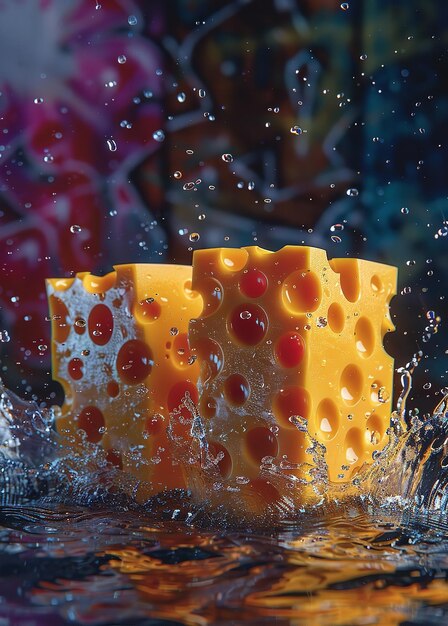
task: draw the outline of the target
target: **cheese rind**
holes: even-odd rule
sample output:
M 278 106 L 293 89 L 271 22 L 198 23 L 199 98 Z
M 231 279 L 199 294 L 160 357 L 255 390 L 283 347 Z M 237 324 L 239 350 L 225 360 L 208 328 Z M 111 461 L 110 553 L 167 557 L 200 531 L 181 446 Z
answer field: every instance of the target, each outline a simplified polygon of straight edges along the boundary
M 203 313 L 190 323 L 190 343 L 201 365 L 199 385 L 201 415 L 213 450 L 220 449 L 218 466 L 224 465 L 221 476 L 227 486 L 239 488 L 248 507 L 255 498 L 268 503 L 281 496 L 281 483 L 264 478 L 259 465 L 272 462 L 277 474 L 292 475 L 304 481 L 305 468 L 315 463 L 307 448 L 309 442 L 296 417 L 304 418 L 310 435 L 325 446 L 329 479 L 336 482 L 347 481 L 386 444 L 391 408 L 393 360 L 383 349 L 384 334 L 394 329 L 389 314 L 389 303 L 396 290 L 397 269 L 382 264 L 356 259 L 328 259 L 324 250 L 305 247 L 287 246 L 274 253 L 257 247 L 197 250 L 193 257 L 193 288 L 203 296 Z
M 113 272 L 101 277 L 79 272 L 74 279 L 47 279 L 47 288 L 52 325 L 52 349 L 53 377 L 61 383 L 65 393 L 65 401 L 56 425 L 59 432 L 72 443 L 79 441 L 81 430 L 88 442 L 100 444 L 106 450 L 106 459 L 148 483 L 142 491 L 144 498 L 167 488 L 185 487 L 185 477 L 182 467 L 172 455 L 172 442 L 166 433 L 171 411 L 179 405 L 186 391 L 196 401 L 198 368 L 190 351 L 187 332 L 190 318 L 197 316 L 201 309 L 201 298 L 191 288 L 191 267 L 159 264 L 128 264 L 115 267 Z M 188 424 L 177 423 L 176 427 L 185 437 L 188 433 Z

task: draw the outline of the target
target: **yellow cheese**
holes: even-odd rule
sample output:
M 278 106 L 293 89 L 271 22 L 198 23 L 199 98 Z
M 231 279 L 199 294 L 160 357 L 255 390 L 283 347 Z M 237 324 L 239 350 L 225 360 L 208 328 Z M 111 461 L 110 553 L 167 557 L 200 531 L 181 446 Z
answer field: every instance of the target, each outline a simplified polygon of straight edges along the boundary
M 197 400 L 198 367 L 189 349 L 187 333 L 189 320 L 201 311 L 201 299 L 191 288 L 191 267 L 159 264 L 118 265 L 114 271 L 102 277 L 80 272 L 74 279 L 48 279 L 47 288 L 52 324 L 52 343 L 53 377 L 63 385 L 65 400 L 57 425 L 58 431 L 76 444 L 82 434 L 88 441 L 104 447 L 108 461 L 126 470 L 139 479 L 150 482 L 152 487 L 142 489 L 144 498 L 167 488 L 185 487 L 183 468 L 172 456 L 171 441 L 167 434 L 170 412 L 175 411 L 188 391 L 193 402 Z M 189 425 L 178 418 L 174 435 L 187 436 Z
M 238 490 L 247 508 L 259 510 L 283 496 L 282 482 L 260 471 L 260 465 L 270 465 L 272 476 L 292 475 L 306 481 L 304 463 L 314 464 L 308 451 L 309 441 L 303 430 L 303 423 L 312 437 L 325 446 L 330 481 L 347 481 L 366 463 L 372 463 L 372 454 L 385 446 L 390 418 L 393 360 L 384 350 L 382 341 L 385 333 L 394 329 L 389 314 L 389 303 L 396 290 L 396 268 L 358 259 L 328 259 L 324 250 L 305 247 L 287 246 L 275 253 L 255 247 L 236 249 L 212 249 L 195 251 L 193 259 L 193 287 L 203 298 L 202 314 L 190 323 L 190 344 L 201 364 L 199 412 L 204 421 L 209 447 L 208 456 L 219 470 L 224 489 Z

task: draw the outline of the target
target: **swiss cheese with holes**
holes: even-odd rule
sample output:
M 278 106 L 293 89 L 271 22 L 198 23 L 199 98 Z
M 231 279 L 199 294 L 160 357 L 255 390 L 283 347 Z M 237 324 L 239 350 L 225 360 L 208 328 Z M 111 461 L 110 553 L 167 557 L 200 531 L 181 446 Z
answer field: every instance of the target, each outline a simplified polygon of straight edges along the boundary
M 274 502 L 282 495 L 282 481 L 276 480 L 283 474 L 303 479 L 307 463 L 314 464 L 309 452 L 309 440 L 303 430 L 303 423 L 312 437 L 325 446 L 330 481 L 347 481 L 366 463 L 372 463 L 372 454 L 385 446 L 390 418 L 393 372 L 393 360 L 383 349 L 384 334 L 394 329 L 389 314 L 389 303 L 396 290 L 396 268 L 368 261 L 347 258 L 328 260 L 324 250 L 305 247 L 287 246 L 275 253 L 259 248 L 196 250 L 193 259 L 193 288 L 201 294 L 204 306 L 201 315 L 190 323 L 190 346 L 197 353 L 201 368 L 199 384 L 200 399 L 199 412 L 204 421 L 209 453 L 219 471 L 224 490 L 238 491 L 246 500 L 264 505 Z M 260 465 L 271 466 L 271 474 L 260 471 Z
M 48 279 L 47 288 L 52 325 L 52 349 L 53 377 L 63 385 L 65 400 L 57 425 L 58 431 L 75 443 L 81 436 L 104 447 L 108 461 L 151 484 L 141 490 L 145 497 L 165 489 L 186 486 L 181 465 L 176 463 L 167 431 L 171 412 L 179 407 L 186 392 L 196 402 L 198 367 L 189 349 L 187 333 L 189 320 L 201 312 L 201 299 L 191 288 L 191 267 L 159 264 L 130 264 L 117 266 L 114 271 L 102 277 L 80 272 L 74 279 Z M 178 435 L 187 436 L 189 425 L 177 419 Z

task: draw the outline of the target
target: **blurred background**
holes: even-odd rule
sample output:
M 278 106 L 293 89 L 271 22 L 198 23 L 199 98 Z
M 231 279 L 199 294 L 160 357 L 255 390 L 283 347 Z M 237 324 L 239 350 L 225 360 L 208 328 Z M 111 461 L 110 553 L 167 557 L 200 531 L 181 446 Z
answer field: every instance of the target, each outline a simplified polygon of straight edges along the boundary
M 51 403 L 62 398 L 50 375 L 50 332 L 44 282 L 46 277 L 67 276 L 85 270 L 102 273 L 123 262 L 191 262 L 192 251 L 199 247 L 257 245 L 275 250 L 288 243 L 324 247 L 330 256 L 356 256 L 399 266 L 399 291 L 391 306 L 398 331 L 387 338 L 387 350 L 404 366 L 418 349 L 425 353 L 414 383 L 415 407 L 433 409 L 447 380 L 448 343 L 446 334 L 448 245 L 448 176 L 446 170 L 448 129 L 448 5 L 441 0 L 349 0 L 77 0 L 1 0 L 0 15 L 0 376 L 17 393 Z

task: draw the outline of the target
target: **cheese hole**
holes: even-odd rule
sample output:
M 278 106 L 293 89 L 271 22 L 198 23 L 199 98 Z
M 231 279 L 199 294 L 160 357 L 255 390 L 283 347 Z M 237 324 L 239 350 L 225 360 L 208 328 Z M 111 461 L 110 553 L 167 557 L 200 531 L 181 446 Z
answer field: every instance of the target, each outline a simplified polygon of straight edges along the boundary
M 112 313 L 106 305 L 102 304 L 97 304 L 92 309 L 89 315 L 88 322 L 88 330 L 91 340 L 97 345 L 103 346 L 107 344 L 112 337 L 114 326 L 114 322 Z
M 294 272 L 287 277 L 284 282 L 282 288 L 282 295 L 284 303 L 289 312 L 296 314 L 301 314 L 305 312 L 311 312 L 317 309 L 321 300 L 321 285 L 319 280 L 315 273 L 311 271 L 302 270 Z
M 163 430 L 164 426 L 164 417 L 159 413 L 154 413 L 146 418 L 145 423 L 144 430 L 143 432 L 148 436 L 155 436 L 160 435 Z
M 200 295 L 198 291 L 192 289 L 192 283 L 191 279 L 189 279 L 184 283 L 183 287 L 185 294 L 187 298 L 192 300 L 198 298 Z
M 336 333 L 341 333 L 343 330 L 345 322 L 345 316 L 344 311 L 341 305 L 335 302 L 330 305 L 327 315 L 328 324 L 331 330 Z
M 379 276 L 375 275 L 373 275 L 371 279 L 371 287 L 373 292 L 377 293 L 381 293 L 384 289 L 383 284 Z
M 233 272 L 240 271 L 244 268 L 247 262 L 249 256 L 247 250 L 243 249 L 225 249 L 221 251 L 220 258 L 223 268 Z
M 361 317 L 356 324 L 354 332 L 356 348 L 361 357 L 368 358 L 373 352 L 375 344 L 374 330 L 370 321 L 365 317 Z
M 364 451 L 363 440 L 362 434 L 360 428 L 352 428 L 347 432 L 344 443 L 344 453 L 345 459 L 349 464 L 353 464 L 357 462 L 361 457 Z
M 114 380 L 112 380 L 107 383 L 106 390 L 108 395 L 113 398 L 118 396 L 119 394 L 119 387 L 118 383 Z
M 206 382 L 216 377 L 222 369 L 224 362 L 224 355 L 221 346 L 214 340 L 207 338 L 201 338 L 196 344 L 193 351 L 197 354 L 200 365 L 202 382 Z
M 217 442 L 212 441 L 208 443 L 208 448 L 210 460 L 217 468 L 220 474 L 223 479 L 227 479 L 231 475 L 233 465 L 231 456 L 226 448 L 221 444 Z
M 340 274 L 340 284 L 341 290 L 346 299 L 351 302 L 356 302 L 360 295 L 360 281 L 358 260 L 354 259 L 332 259 L 329 263 L 333 270 Z
M 54 341 L 58 343 L 64 343 L 68 338 L 70 331 L 70 325 L 68 324 L 69 312 L 63 301 L 59 298 L 53 295 L 51 295 L 49 299 L 49 303 L 52 320 L 52 333 Z
M 115 286 L 117 278 L 117 273 L 115 272 L 111 272 L 104 276 L 97 276 L 90 274 L 86 274 L 83 278 L 83 286 L 85 290 L 89 293 L 104 293 L 110 289 Z
M 114 449 L 111 448 L 106 451 L 106 461 L 111 465 L 119 469 L 123 469 L 123 465 L 122 461 L 121 454 L 118 450 Z
M 307 419 L 310 415 L 311 399 L 309 392 L 301 387 L 292 386 L 288 388 L 280 390 L 274 397 L 272 405 L 273 413 L 283 427 L 294 429 L 296 428 L 290 420 L 291 416 L 300 416 Z
M 247 455 L 258 467 L 264 457 L 276 457 L 278 453 L 278 444 L 277 439 L 270 429 L 265 427 L 255 427 L 245 433 L 245 449 Z
M 241 406 L 248 400 L 250 393 L 250 387 L 246 378 L 239 374 L 232 374 L 224 381 L 224 393 L 228 402 L 233 405 L 237 406 Z
M 384 427 L 384 423 L 378 415 L 372 415 L 368 420 L 366 426 L 365 440 L 368 445 L 378 445 L 383 437 L 385 431 Z
M 319 404 L 317 408 L 316 415 L 318 434 L 323 440 L 328 441 L 333 440 L 339 429 L 340 416 L 338 408 L 334 401 L 329 398 L 324 398 Z
M 68 366 L 68 372 L 70 376 L 73 380 L 80 380 L 83 376 L 83 367 L 84 365 L 82 360 L 78 358 L 74 358 L 69 361 Z
M 363 386 L 363 377 L 361 369 L 357 365 L 351 364 L 346 366 L 341 375 L 340 382 L 340 393 L 342 398 L 347 405 L 353 406 L 360 400 Z
M 280 365 L 287 368 L 297 367 L 302 362 L 305 352 L 305 342 L 300 334 L 295 332 L 287 333 L 281 336 L 277 342 L 275 348 L 275 355 Z
M 253 304 L 245 304 L 243 303 L 235 308 L 231 313 L 227 321 L 229 332 L 238 343 L 251 346 L 256 345 L 261 342 L 267 332 L 268 320 L 266 313 L 260 306 Z
M 140 340 L 135 339 L 126 342 L 119 350 L 116 361 L 116 368 L 119 376 L 122 381 L 128 384 L 137 384 L 143 382 L 151 372 L 154 363 L 151 350 L 147 344 Z
M 172 344 L 171 355 L 175 364 L 180 368 L 185 368 L 190 366 L 192 357 L 192 352 L 189 344 L 188 337 L 187 333 L 179 333 L 174 339 Z
M 81 412 L 78 417 L 78 429 L 85 431 L 87 440 L 93 443 L 97 443 L 102 439 L 105 422 L 102 412 L 96 406 L 86 406 Z
M 162 310 L 161 306 L 153 297 L 149 297 L 142 300 L 135 305 L 133 310 L 133 314 L 137 321 L 143 324 L 151 323 L 156 321 L 160 317 Z
M 243 271 L 239 284 L 239 288 L 243 295 L 250 298 L 257 298 L 262 296 L 266 291 L 268 284 L 268 279 L 264 273 L 256 268 L 251 268 Z
M 216 279 L 210 277 L 200 280 L 198 288 L 203 300 L 203 308 L 201 314 L 202 317 L 207 317 L 215 313 L 221 305 L 223 297 L 223 287 Z

